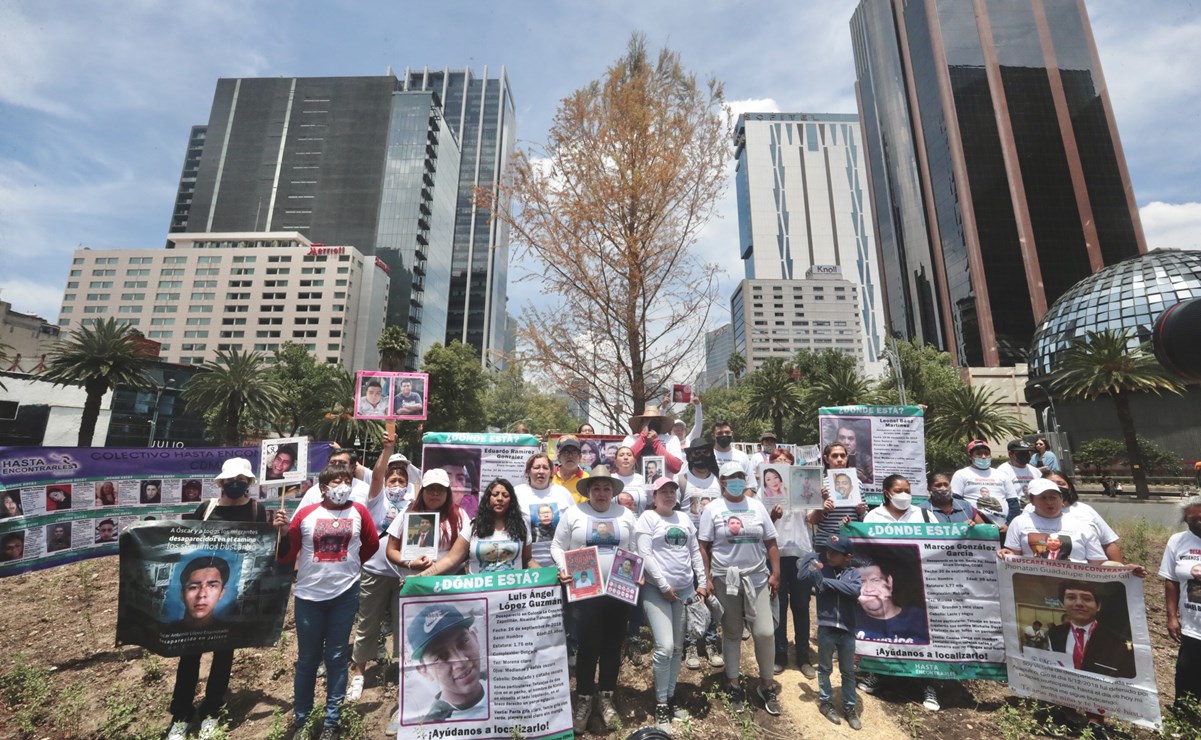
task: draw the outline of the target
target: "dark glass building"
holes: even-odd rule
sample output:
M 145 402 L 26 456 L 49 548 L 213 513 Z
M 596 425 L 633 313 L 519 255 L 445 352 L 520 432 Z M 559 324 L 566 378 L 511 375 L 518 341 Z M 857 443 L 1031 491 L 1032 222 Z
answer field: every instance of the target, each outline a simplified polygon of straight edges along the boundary
M 200 162 L 207 134 L 207 126 L 199 125 L 192 127 L 178 187 L 176 200 L 168 233 L 179 233 L 188 231 L 189 219 Z M 170 246 L 170 240 L 166 245 Z
M 859 101 L 890 331 L 938 345 L 963 365 L 996 367 L 1026 361 L 1034 329 L 1051 304 L 1079 280 L 1111 264 L 1147 251 L 1098 56 L 1082 1 L 1074 0 L 861 0 L 851 22 Z
M 405 70 L 404 90 L 435 90 L 442 100 L 447 124 L 460 144 L 461 158 L 445 341 L 458 340 L 475 348 L 488 367 L 504 363 L 509 235 L 506 224 L 492 217 L 493 204 L 477 200 L 477 192 L 495 192 L 515 146 L 515 107 L 504 66 L 497 77 L 489 78 L 486 65 L 478 78 L 471 70 Z

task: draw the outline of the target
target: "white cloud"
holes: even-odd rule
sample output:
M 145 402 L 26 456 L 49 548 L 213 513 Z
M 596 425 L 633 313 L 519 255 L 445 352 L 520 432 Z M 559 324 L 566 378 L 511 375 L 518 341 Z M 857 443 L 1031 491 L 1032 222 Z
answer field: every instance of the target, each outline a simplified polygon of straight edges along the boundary
M 1160 248 L 1173 248 L 1201 250 L 1201 202 L 1175 203 L 1167 203 L 1155 201 L 1141 207 L 1139 211 L 1149 249 Z
M 10 303 L 13 311 L 35 314 L 44 318 L 52 323 L 56 322 L 63 297 L 63 284 L 58 282 L 36 282 L 26 279 L 2 279 L 0 283 L 0 299 Z

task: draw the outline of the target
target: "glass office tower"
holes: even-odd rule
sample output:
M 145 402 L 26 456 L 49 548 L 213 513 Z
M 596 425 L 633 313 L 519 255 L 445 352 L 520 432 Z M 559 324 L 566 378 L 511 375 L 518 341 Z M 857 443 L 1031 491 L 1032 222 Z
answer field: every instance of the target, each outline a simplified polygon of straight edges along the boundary
M 1003 366 L 1025 361 L 1036 326 L 1050 304 L 1078 281 L 1108 265 L 1147 251 L 1142 228 L 1088 18 L 1081 0 L 861 0 L 851 22 L 859 98 L 890 330 L 946 348 L 964 366 Z

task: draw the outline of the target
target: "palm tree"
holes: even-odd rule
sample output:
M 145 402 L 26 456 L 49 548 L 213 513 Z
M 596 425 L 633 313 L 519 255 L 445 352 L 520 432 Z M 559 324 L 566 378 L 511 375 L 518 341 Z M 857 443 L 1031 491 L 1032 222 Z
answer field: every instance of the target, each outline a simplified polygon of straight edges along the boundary
M 228 445 L 239 445 L 242 441 L 241 427 L 244 414 L 257 419 L 275 419 L 285 402 L 285 394 L 269 374 L 265 356 L 260 353 L 225 349 L 218 350 L 216 359 L 202 364 L 203 372 L 196 375 L 185 386 L 182 396 L 190 412 L 199 414 L 216 409 L 216 421 L 221 430 L 221 443 Z
M 1077 339 L 1061 354 L 1053 386 L 1066 399 L 1090 400 L 1102 395 L 1112 396 L 1122 431 L 1138 499 L 1149 499 L 1149 491 L 1130 406 L 1130 395 L 1136 393 L 1169 391 L 1181 395 L 1185 387 L 1166 371 L 1153 356 L 1148 344 L 1144 343 L 1131 350 L 1129 345 L 1137 339 L 1127 330 L 1118 331 L 1088 332 L 1085 337 Z
M 377 340 L 377 349 L 380 355 L 379 367 L 382 372 L 398 372 L 404 370 L 405 360 L 411 348 L 411 342 L 405 330 L 398 326 L 387 326 Z
M 355 439 L 365 441 L 367 446 L 373 446 L 382 440 L 383 428 L 379 422 L 354 418 L 355 378 L 351 373 L 341 369 L 333 383 L 333 389 L 318 416 L 311 425 L 312 432 L 317 438 L 337 441 L 344 447 L 353 446 Z
M 1018 436 L 1029 431 L 1029 427 L 1006 409 L 990 389 L 976 386 L 961 385 L 940 392 L 934 399 L 930 408 L 930 417 L 926 426 L 927 435 L 934 440 L 946 443 L 961 444 L 973 439 L 994 440 Z
M 779 439 L 783 437 L 783 423 L 785 415 L 798 415 L 803 411 L 805 399 L 800 387 L 792 376 L 792 368 L 786 366 L 781 359 L 773 358 L 766 361 L 761 368 L 748 376 L 747 391 L 748 410 L 752 415 L 771 418 L 774 432 Z
M 870 381 L 860 374 L 854 366 L 842 366 L 836 368 L 831 372 L 814 377 L 808 392 L 808 399 L 811 405 L 818 407 L 843 406 L 849 405 L 870 404 L 876 400 L 876 394 Z
M 730 354 L 727 363 L 727 370 L 734 375 L 735 380 L 739 379 L 741 375 L 746 369 L 746 362 L 744 357 L 736 351 Z
M 130 327 L 110 318 L 97 321 L 94 325 L 77 327 L 67 339 L 57 343 L 51 352 L 49 364 L 41 377 L 58 385 L 82 385 L 87 393 L 76 445 L 83 447 L 91 446 L 103 397 L 109 390 L 119 385 L 140 389 L 152 387 L 154 383 L 147 371 L 154 357 L 141 342 L 141 335 Z

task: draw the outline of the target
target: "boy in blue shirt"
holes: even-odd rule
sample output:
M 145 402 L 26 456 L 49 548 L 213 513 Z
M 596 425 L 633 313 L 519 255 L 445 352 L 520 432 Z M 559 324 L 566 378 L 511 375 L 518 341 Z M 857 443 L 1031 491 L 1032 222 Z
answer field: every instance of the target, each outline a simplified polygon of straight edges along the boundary
M 806 554 L 798 566 L 798 580 L 810 586 L 816 595 L 816 608 L 818 620 L 818 673 L 820 712 L 835 725 L 842 723 L 833 703 L 833 691 L 831 683 L 832 659 L 836 652 L 842 680 L 842 697 L 844 713 L 851 729 L 862 730 L 862 723 L 858 713 L 855 672 L 855 610 L 861 587 L 858 570 L 851 567 L 852 545 L 848 538 L 835 534 L 828 538 L 824 552 Z

